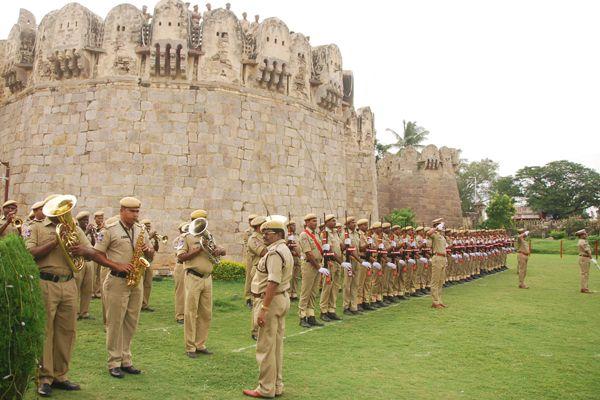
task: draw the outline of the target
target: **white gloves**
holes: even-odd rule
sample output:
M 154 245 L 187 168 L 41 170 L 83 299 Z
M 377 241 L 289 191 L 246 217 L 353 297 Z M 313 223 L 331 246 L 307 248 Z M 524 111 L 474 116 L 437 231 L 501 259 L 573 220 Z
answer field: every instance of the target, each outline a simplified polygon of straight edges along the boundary
M 395 264 L 391 262 L 388 262 L 386 265 L 387 267 L 393 269 L 391 270 L 395 270 L 397 268 Z
M 369 244 L 373 244 L 373 239 L 370 237 L 367 238 L 367 243 Z
M 445 229 L 445 225 L 443 222 L 439 224 L 435 228 L 439 231 L 444 231 Z
M 407 263 L 403 260 L 399 260 L 399 264 L 402 266 L 405 266 L 406 264 Z
M 324 244 L 323 243 L 322 249 L 325 251 L 330 251 L 331 249 L 331 245 L 328 243 Z
M 454 254 L 452 254 L 451 257 L 453 260 L 457 260 L 458 259 L 458 255 Z
M 380 263 L 376 262 L 375 262 L 372 264 L 373 268 L 374 268 L 378 270 L 381 270 L 382 267 Z
M 424 264 L 427 264 L 428 263 L 428 259 L 424 257 L 420 257 L 422 258 L 419 258 L 419 261 Z
M 409 258 L 407 262 L 408 262 L 408 264 L 412 265 L 416 264 L 416 261 L 414 259 L 410 258 Z
M 323 267 L 319 268 L 318 272 L 326 276 L 330 276 L 330 273 L 328 269 Z
M 352 268 L 351 263 L 347 262 L 342 262 L 341 265 L 344 269 L 348 270 Z
M 396 247 L 397 245 L 396 241 L 394 240 L 395 241 L 391 241 L 391 245 L 392 247 Z
M 292 234 L 288 236 L 287 240 L 290 241 L 295 241 L 295 236 Z
M 384 250 L 385 248 L 384 244 L 382 243 L 381 242 L 378 246 L 378 247 L 380 250 Z
M 526 237 L 529 236 L 530 231 L 529 233 L 529 231 L 525 231 L 524 233 L 524 237 L 525 235 Z
M 364 267 L 369 269 L 373 266 L 370 265 L 372 264 L 366 261 L 364 261 L 360 264 Z
M 408 243 L 408 238 L 404 238 L 403 241 L 405 244 Z
M 350 246 L 352 243 L 350 238 L 346 238 L 344 241 L 344 244 L 348 246 Z

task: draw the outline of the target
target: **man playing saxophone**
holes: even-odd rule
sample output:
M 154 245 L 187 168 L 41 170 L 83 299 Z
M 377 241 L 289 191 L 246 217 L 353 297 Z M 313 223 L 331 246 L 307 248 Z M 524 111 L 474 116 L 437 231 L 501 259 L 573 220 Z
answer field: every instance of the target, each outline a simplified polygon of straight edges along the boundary
M 209 355 L 213 353 L 206 348 L 206 342 L 212 317 L 212 277 L 213 263 L 217 257 L 225 255 L 225 250 L 214 245 L 213 254 L 209 254 L 210 249 L 206 239 L 210 234 L 205 229 L 194 233 L 195 220 L 200 218 L 207 219 L 207 212 L 203 210 L 196 210 L 191 213 L 190 233 L 182 237 L 177 245 L 177 259 L 184 264 L 185 275 L 184 280 L 185 291 L 184 322 L 184 338 L 186 355 L 191 358 L 197 358 L 199 354 Z
M 88 251 L 80 246 L 71 248 L 71 252 L 80 253 L 111 269 L 103 284 L 103 291 L 106 309 L 106 343 L 108 354 L 108 369 L 111 376 L 117 378 L 123 378 L 125 373 L 136 375 L 142 372 L 132 364 L 131 342 L 137 327 L 142 302 L 143 288 L 138 284 L 144 272 L 142 265 L 153 259 L 154 250 L 150 244 L 147 232 L 143 226 L 137 222 L 141 204 L 138 199 L 131 197 L 126 197 L 120 200 L 120 210 L 119 219 L 106 224 L 105 229 L 97 235 L 95 247 L 96 251 Z

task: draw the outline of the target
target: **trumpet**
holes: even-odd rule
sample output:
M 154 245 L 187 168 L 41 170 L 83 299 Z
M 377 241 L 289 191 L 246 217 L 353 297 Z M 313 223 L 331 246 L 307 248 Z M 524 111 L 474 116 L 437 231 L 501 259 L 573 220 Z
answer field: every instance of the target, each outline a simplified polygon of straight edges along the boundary
M 12 222 L 12 226 L 13 224 L 14 228 L 19 229 L 21 228 L 23 224 L 23 220 L 21 218 L 17 217 L 15 217 Z
M 153 238 L 155 238 L 162 242 L 164 244 L 166 244 L 168 241 L 168 236 L 166 235 L 161 235 L 156 232 L 153 232 L 150 237 Z

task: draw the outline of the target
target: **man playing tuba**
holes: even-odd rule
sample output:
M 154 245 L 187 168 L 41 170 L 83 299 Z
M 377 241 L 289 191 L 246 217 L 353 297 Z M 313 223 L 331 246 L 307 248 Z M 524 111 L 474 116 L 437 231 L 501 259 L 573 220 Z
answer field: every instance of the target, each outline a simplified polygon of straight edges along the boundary
M 225 255 L 225 250 L 207 242 L 206 237 L 211 237 L 207 230 L 207 212 L 203 210 L 195 210 L 190 215 L 191 221 L 188 234 L 184 234 L 176 246 L 178 261 L 183 263 L 185 272 L 184 281 L 185 290 L 184 333 L 185 351 L 188 357 L 197 358 L 199 354 L 209 355 L 213 353 L 205 347 L 212 316 L 212 278 L 213 262 L 218 257 Z M 209 251 L 215 251 L 211 255 Z

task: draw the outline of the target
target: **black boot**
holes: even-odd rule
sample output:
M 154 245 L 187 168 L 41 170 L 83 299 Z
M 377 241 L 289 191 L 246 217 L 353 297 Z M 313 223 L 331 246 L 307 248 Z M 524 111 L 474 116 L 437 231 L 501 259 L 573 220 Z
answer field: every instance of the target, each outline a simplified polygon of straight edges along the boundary
M 300 322 L 299 325 L 302 327 L 307 328 L 311 328 L 312 326 L 309 322 L 307 317 L 302 317 L 304 318 L 300 318 Z
M 316 316 L 310 316 L 312 317 L 308 317 L 307 322 L 312 326 L 316 326 L 320 327 L 324 326 L 324 324 L 318 321 L 315 317 Z

